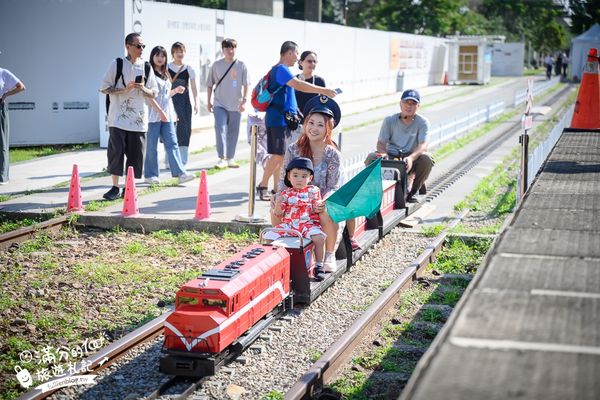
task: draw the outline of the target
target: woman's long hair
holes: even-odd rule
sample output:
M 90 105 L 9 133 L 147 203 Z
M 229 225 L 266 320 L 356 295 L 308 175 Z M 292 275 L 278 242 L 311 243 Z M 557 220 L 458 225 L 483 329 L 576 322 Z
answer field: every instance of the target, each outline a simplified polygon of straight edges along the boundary
M 309 113 L 304 120 L 303 131 L 301 136 L 296 142 L 301 156 L 308 158 L 312 160 L 313 155 L 310 146 L 310 141 L 308 137 L 305 132 L 307 122 L 310 117 L 313 113 Z M 332 140 L 332 135 L 334 123 L 332 117 L 325 114 L 317 113 L 324 117 L 325 121 L 325 133 L 324 140 L 325 144 L 338 148 L 337 144 Z
M 150 63 L 157 76 L 164 80 L 171 80 L 171 77 L 168 71 L 167 64 L 167 52 L 165 48 L 161 46 L 157 46 L 152 49 L 150 56 Z M 161 67 L 160 67 L 154 63 L 154 56 L 159 54 L 165 57 L 165 64 Z

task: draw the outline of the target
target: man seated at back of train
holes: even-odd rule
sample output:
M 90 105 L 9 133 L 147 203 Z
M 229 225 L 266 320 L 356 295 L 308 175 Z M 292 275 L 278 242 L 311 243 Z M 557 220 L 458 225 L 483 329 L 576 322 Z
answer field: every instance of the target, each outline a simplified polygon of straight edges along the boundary
M 420 94 L 415 89 L 409 89 L 402 93 L 399 112 L 385 118 L 382 124 L 376 147 L 377 152 L 369 154 L 364 163 L 368 165 L 378 157 L 391 158 L 403 158 L 406 164 L 406 169 L 409 175 L 413 175 L 414 179 L 407 196 L 407 202 L 417 202 L 416 195 L 422 187 L 421 193 L 425 193 L 425 183 L 431 171 L 434 162 L 431 154 L 427 152 L 428 146 L 427 140 L 429 128 L 429 121 L 417 112 L 420 106 Z

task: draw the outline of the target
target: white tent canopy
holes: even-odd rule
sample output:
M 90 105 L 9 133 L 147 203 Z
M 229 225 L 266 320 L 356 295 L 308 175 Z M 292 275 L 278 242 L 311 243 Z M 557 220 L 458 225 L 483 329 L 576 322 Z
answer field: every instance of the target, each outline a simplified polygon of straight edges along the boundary
M 590 48 L 596 48 L 600 50 L 600 24 L 596 23 L 590 29 L 572 40 L 570 56 L 571 64 L 571 69 L 570 73 L 574 79 L 581 80 L 582 73 Z

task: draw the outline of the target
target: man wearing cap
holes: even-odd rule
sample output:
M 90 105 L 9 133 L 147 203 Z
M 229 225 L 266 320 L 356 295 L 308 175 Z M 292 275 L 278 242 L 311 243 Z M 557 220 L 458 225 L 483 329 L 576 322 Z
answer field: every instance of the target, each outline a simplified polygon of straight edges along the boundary
M 403 158 L 406 164 L 407 173 L 414 175 L 414 179 L 406 201 L 416 202 L 415 196 L 421 187 L 425 189 L 424 184 L 430 173 L 434 162 L 431 154 L 427 152 L 428 145 L 427 138 L 429 127 L 429 120 L 417 113 L 420 105 L 420 94 L 415 89 L 409 89 L 402 93 L 400 104 L 400 112 L 385 118 L 382 124 L 376 147 L 378 153 L 371 153 L 365 163 L 370 164 L 376 157 Z
M 6 185 L 9 181 L 9 130 L 8 107 L 6 102 L 6 98 L 25 90 L 25 86 L 13 73 L 6 69 L 0 68 L 0 185 Z
M 267 151 L 271 156 L 266 163 L 261 181 L 257 187 L 257 191 L 260 199 L 269 201 L 270 197 L 267 192 L 268 181 L 272 176 L 278 177 L 281 169 L 286 148 L 286 140 L 290 138 L 292 130 L 289 125 L 289 119 L 286 115 L 297 115 L 298 113 L 295 95 L 295 89 L 307 93 L 323 94 L 332 98 L 336 95 L 335 90 L 314 85 L 308 82 L 299 79 L 293 75 L 289 68 L 293 66 L 298 61 L 299 49 L 298 45 L 292 41 L 287 41 L 282 44 L 280 51 L 280 61 L 272 68 L 269 83 L 269 90 L 272 94 L 277 90 L 266 112 L 265 123 L 267 134 Z

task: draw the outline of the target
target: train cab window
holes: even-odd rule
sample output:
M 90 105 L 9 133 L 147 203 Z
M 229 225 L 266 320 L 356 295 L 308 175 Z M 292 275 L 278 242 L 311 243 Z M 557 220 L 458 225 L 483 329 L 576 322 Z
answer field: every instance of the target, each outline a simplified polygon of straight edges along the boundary
M 217 299 L 203 298 L 202 301 L 203 306 L 208 307 L 218 307 L 222 309 L 226 314 L 227 312 L 227 301 L 222 299 Z

